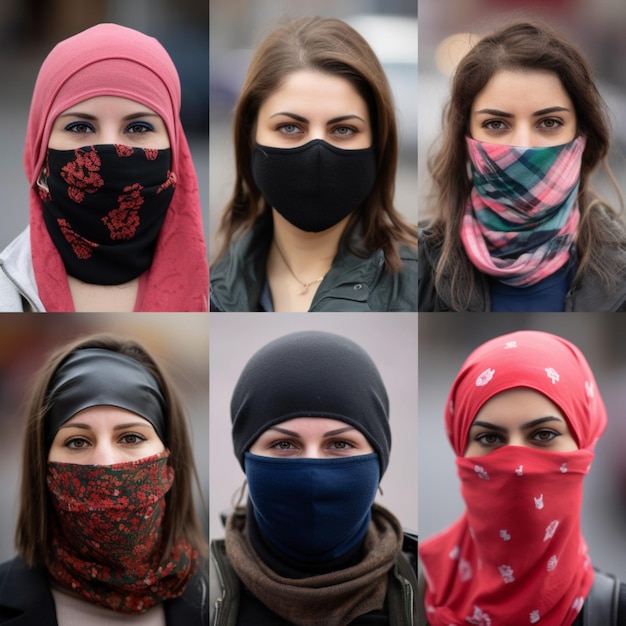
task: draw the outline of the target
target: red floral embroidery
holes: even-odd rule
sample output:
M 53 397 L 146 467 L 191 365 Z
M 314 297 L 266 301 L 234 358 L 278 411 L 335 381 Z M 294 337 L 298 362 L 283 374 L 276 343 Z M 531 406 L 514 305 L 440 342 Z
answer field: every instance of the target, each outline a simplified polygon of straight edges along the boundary
M 167 178 L 165 182 L 157 189 L 157 195 L 170 187 L 175 188 L 177 180 L 175 173 L 168 170 Z
M 119 206 L 108 213 L 102 220 L 109 230 L 111 239 L 116 240 L 128 240 L 134 237 L 137 229 L 140 225 L 139 210 L 144 202 L 141 192 L 143 188 L 138 182 L 132 185 L 124 187 L 123 192 L 118 198 L 118 202 Z
M 69 223 L 64 219 L 60 218 L 56 220 L 60 229 L 66 240 L 72 247 L 74 252 L 79 259 L 84 260 L 89 259 L 92 255 L 92 248 L 98 247 L 98 244 L 90 241 L 86 239 L 74 231 Z
M 156 149 L 150 149 L 144 148 L 144 152 L 148 160 L 156 160 L 158 156 L 158 150 Z
M 92 148 L 86 151 L 81 148 L 75 150 L 76 159 L 66 164 L 61 171 L 61 177 L 69 184 L 68 194 L 71 199 L 78 203 L 82 202 L 86 193 L 94 193 L 105 183 L 99 173 L 101 166 L 101 162 L 96 150 Z
M 114 144 L 116 152 L 118 156 L 123 157 L 132 156 L 134 152 L 134 150 L 132 147 L 121 144 Z

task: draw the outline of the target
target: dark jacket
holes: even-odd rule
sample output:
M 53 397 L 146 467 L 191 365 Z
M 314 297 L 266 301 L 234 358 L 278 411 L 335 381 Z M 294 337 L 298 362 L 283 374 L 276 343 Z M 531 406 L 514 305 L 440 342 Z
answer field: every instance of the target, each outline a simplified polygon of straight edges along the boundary
M 626 245 L 618 248 L 607 248 L 602 251 L 602 266 L 608 268 L 615 268 L 616 284 L 613 288 L 607 291 L 596 277 L 584 273 L 582 279 L 570 288 L 565 300 L 564 312 L 612 311 L 617 312 L 626 311 Z M 434 270 L 440 258 L 441 249 L 430 244 L 420 235 L 418 251 L 419 266 L 418 289 L 418 311 L 423 312 L 431 312 L 452 311 L 451 305 L 450 286 L 448 282 L 444 281 L 440 290 L 436 291 L 434 283 Z M 484 312 L 491 310 L 490 294 L 488 278 L 477 270 L 474 270 L 475 287 L 471 303 L 467 311 Z
M 405 246 L 399 249 L 404 268 L 397 274 L 391 274 L 385 270 L 383 253 L 380 249 L 365 259 L 355 256 L 342 245 L 329 271 L 317 289 L 310 308 L 310 312 L 329 311 L 343 312 L 372 311 L 417 311 L 417 254 L 415 250 Z M 211 268 L 210 283 L 210 310 L 216 312 L 259 311 L 259 299 L 266 280 L 266 262 L 272 238 L 272 221 L 270 215 L 262 215 L 247 234 L 230 245 L 224 257 Z
M 386 602 L 389 608 L 389 626 L 422 626 L 417 619 L 416 597 L 417 593 L 417 536 L 410 533 L 405 533 L 403 552 L 390 572 Z M 241 587 L 241 583 L 227 557 L 224 540 L 215 540 L 211 542 L 209 568 L 210 590 L 210 626 L 236 626 L 237 622 Z
M 0 623 L 9 626 L 57 626 L 56 613 L 47 573 L 42 568 L 30 568 L 18 557 L 0 565 Z M 183 595 L 178 598 L 166 601 L 164 605 L 167 626 L 206 626 L 208 618 L 208 586 L 205 576 L 198 572 L 189 583 Z

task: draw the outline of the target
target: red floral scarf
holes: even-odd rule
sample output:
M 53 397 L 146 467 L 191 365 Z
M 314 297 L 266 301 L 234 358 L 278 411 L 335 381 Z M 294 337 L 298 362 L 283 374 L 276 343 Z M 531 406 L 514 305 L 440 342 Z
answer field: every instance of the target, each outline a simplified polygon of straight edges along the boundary
M 77 593 L 92 603 L 123 613 L 139 613 L 165 600 L 179 597 L 197 568 L 199 555 L 184 538 L 175 544 L 166 562 L 162 561 L 162 524 L 166 507 L 165 497 L 174 482 L 174 471 L 167 463 L 169 451 L 136 461 L 107 466 L 84 465 L 49 461 L 47 481 L 57 515 L 52 521 L 52 543 L 48 569 L 52 577 L 61 585 Z

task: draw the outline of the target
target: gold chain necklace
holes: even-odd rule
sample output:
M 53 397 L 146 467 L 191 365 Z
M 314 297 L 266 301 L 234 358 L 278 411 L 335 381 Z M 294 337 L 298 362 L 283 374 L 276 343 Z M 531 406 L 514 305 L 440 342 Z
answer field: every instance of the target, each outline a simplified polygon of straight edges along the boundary
M 290 266 L 287 260 L 282 251 L 276 242 L 274 242 L 277 250 L 282 260 L 289 271 L 294 278 L 304 289 L 297 295 L 304 295 L 307 293 L 310 286 L 316 283 L 321 283 L 325 276 L 325 274 L 318 278 L 309 282 L 304 282 L 299 279 L 293 271 Z

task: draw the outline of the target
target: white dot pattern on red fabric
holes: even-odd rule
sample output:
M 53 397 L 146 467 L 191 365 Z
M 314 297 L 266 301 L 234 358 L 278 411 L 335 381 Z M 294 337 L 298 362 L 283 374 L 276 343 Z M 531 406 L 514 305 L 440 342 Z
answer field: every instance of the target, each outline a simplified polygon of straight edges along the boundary
M 484 386 L 488 384 L 493 378 L 495 374 L 495 369 L 488 368 L 482 372 L 477 378 L 475 383 L 477 387 Z

